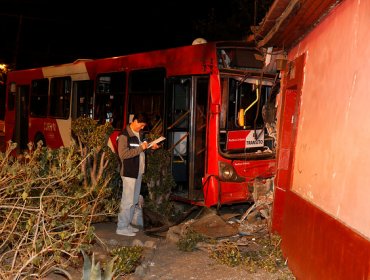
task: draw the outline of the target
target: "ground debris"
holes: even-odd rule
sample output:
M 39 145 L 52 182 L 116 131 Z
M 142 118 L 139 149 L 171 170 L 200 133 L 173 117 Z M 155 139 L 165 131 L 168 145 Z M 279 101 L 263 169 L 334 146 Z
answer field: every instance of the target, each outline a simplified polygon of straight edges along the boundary
M 207 253 L 209 258 L 216 260 L 218 263 L 233 267 L 240 267 L 252 273 L 261 270 L 279 275 L 277 279 L 296 279 L 288 268 L 286 260 L 283 257 L 280 247 L 281 240 L 279 236 L 271 233 L 271 216 L 273 200 L 273 179 L 263 180 L 258 178 L 254 184 L 255 188 L 253 193 L 254 201 L 247 209 L 244 213 L 225 213 L 206 208 L 196 217 L 172 228 L 170 228 L 167 234 L 167 241 L 176 242 L 180 250 L 189 252 L 193 250 L 198 250 Z

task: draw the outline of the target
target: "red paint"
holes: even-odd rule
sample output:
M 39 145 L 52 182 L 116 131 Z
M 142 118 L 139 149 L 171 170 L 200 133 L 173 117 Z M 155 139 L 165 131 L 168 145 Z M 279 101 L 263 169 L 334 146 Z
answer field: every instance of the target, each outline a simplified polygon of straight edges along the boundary
M 272 227 L 272 231 L 277 232 L 281 234 L 282 230 L 283 219 L 283 215 L 285 207 L 286 194 L 286 190 L 283 189 L 277 186 L 275 186 L 274 193 L 273 211 L 272 222 L 273 220 Z
M 370 255 L 370 242 L 364 237 L 360 235 L 350 228 L 292 192 L 288 191 L 286 194 L 285 213 L 282 228 L 282 246 L 283 252 L 288 261 L 288 265 L 297 279 L 314 280 L 347 280 L 351 279 L 356 280 L 368 280 L 370 275 L 369 273 Z
M 29 136 L 28 134 L 29 141 L 33 141 L 35 138 L 36 133 L 42 133 L 42 135 L 44 135 L 47 145 L 52 149 L 56 149 L 64 146 L 63 140 L 62 140 L 61 136 L 61 132 L 56 121 L 56 119 L 48 118 L 34 118 L 30 117 L 29 120 Z
M 227 136 L 227 142 L 226 146 L 228 150 L 239 149 L 244 149 L 249 148 L 254 145 L 249 144 L 249 142 L 255 142 L 255 145 L 258 145 L 259 147 L 263 147 L 264 145 L 263 137 L 259 137 L 257 140 L 254 134 L 255 130 L 239 130 L 237 131 L 228 131 Z M 262 134 L 261 132 L 261 136 L 264 136 Z
M 249 184 L 246 182 L 237 183 L 233 182 L 223 182 L 216 179 L 213 175 L 209 180 L 209 182 L 205 185 L 204 190 L 204 202 L 207 207 L 220 204 L 231 204 L 241 202 L 246 202 L 252 198 L 251 194 L 248 188 Z
M 246 178 L 246 181 L 249 181 L 253 180 L 257 177 L 264 178 L 270 178 L 275 174 L 276 170 L 276 163 L 275 159 L 267 159 L 265 160 L 254 161 L 252 160 L 237 160 L 233 161 L 233 166 L 236 171 L 238 175 Z
M 275 181 L 276 188 L 275 191 L 275 199 L 282 202 L 285 201 L 285 191 L 277 191 L 278 189 L 283 190 L 289 190 L 291 187 L 291 180 L 293 172 L 293 163 L 295 142 L 297 130 L 299 113 L 299 108 L 301 91 L 303 80 L 303 74 L 305 55 L 302 55 L 294 61 L 290 62 L 287 70 L 284 74 L 282 92 L 283 96 L 280 111 L 278 151 L 277 171 Z M 272 228 L 280 231 L 282 227 L 281 223 L 284 211 L 284 204 L 279 205 L 279 202 L 274 202 Z

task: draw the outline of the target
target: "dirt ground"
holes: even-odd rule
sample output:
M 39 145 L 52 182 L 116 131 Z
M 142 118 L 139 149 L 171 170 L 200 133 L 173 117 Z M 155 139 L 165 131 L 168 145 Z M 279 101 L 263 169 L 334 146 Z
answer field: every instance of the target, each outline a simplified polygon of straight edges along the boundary
M 114 279 L 133 280 L 140 280 L 138 279 L 151 280 L 159 279 L 168 280 L 187 280 L 191 279 L 214 280 L 252 279 L 257 280 L 290 280 L 295 279 L 287 267 L 272 273 L 259 268 L 256 272 L 249 272 L 246 268 L 241 265 L 234 267 L 219 263 L 210 257 L 207 250 L 197 249 L 191 252 L 181 251 L 178 247 L 173 236 L 171 238 L 171 229 L 166 232 L 153 236 L 144 233 L 142 229 L 133 237 L 120 236 L 115 233 L 116 226 L 115 222 L 106 222 L 102 223 L 94 224 L 96 234 L 98 238 L 99 242 L 95 244 L 93 250 L 96 262 L 103 263 L 110 259 L 108 250 L 124 246 L 128 246 L 139 245 L 144 247 L 143 260 L 133 273 Z M 212 220 L 206 220 L 206 227 L 215 225 L 214 229 L 220 229 L 217 219 L 212 218 Z M 73 279 L 82 279 L 82 272 L 77 270 L 69 270 Z M 65 279 L 55 275 L 51 275 L 44 280 L 58 280 Z M 220 227 L 222 232 L 233 230 L 233 227 L 225 228 Z M 240 235 L 236 234 L 233 238 L 240 238 Z

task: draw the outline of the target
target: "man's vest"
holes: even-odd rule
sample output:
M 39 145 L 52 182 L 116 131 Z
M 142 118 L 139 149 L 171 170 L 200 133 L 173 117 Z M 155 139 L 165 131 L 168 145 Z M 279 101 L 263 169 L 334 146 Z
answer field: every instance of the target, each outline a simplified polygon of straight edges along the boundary
M 123 166 L 123 170 L 121 167 L 121 176 L 133 178 L 138 178 L 139 170 L 140 159 L 140 155 L 139 155 L 132 158 L 122 160 L 121 163 Z M 121 133 L 120 135 L 124 135 L 128 138 L 127 142 L 128 146 L 129 149 L 133 149 L 137 148 L 140 144 L 139 139 L 135 136 L 130 136 L 126 128 Z

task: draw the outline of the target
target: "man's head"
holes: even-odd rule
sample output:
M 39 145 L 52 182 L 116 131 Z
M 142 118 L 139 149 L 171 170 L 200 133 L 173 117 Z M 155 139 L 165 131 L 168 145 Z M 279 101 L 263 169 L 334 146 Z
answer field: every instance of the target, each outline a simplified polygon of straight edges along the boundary
M 132 130 L 136 131 L 134 132 L 138 132 L 141 130 L 147 125 L 148 121 L 147 115 L 144 113 L 138 113 L 136 114 L 135 114 L 132 121 L 130 126 Z

